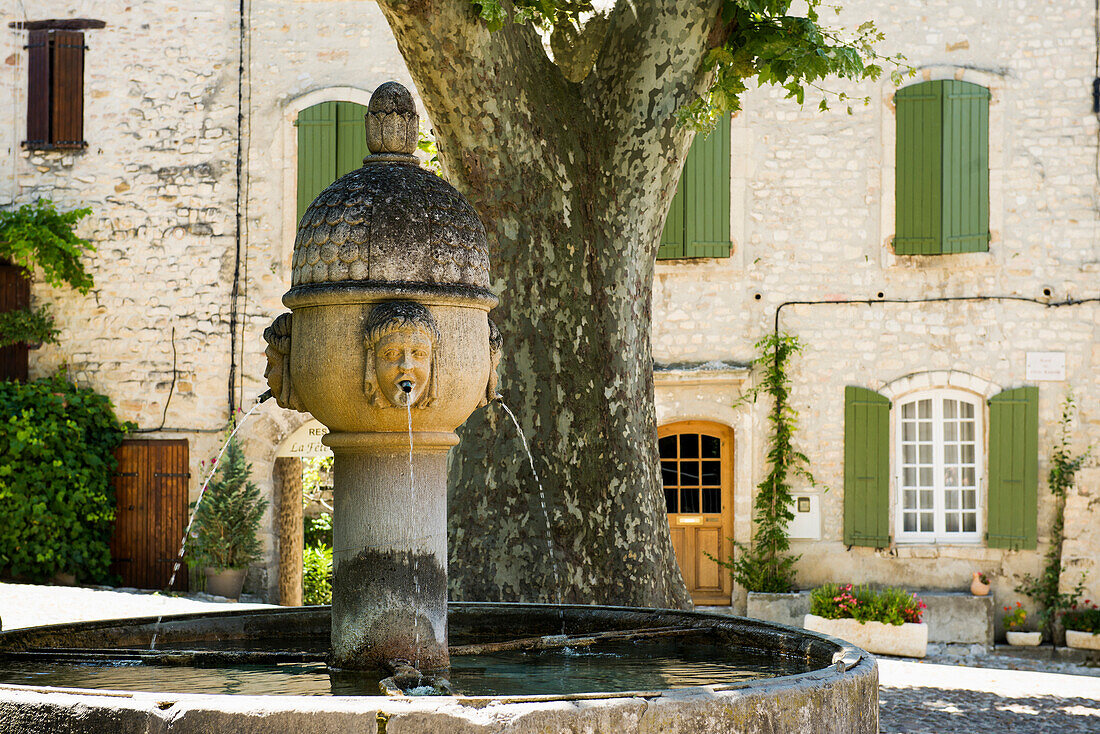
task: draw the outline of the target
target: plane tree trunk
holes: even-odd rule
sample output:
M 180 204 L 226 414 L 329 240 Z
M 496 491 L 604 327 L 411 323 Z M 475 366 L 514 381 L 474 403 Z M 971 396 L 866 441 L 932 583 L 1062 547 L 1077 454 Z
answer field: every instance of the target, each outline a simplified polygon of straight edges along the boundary
M 544 488 L 552 553 L 538 490 L 514 427 L 498 405 L 479 412 L 466 423 L 451 460 L 449 488 L 451 598 L 469 600 L 562 601 L 664 607 L 691 607 L 671 546 L 658 470 L 650 334 L 654 264 L 661 231 L 692 134 L 677 125 L 674 111 L 707 87 L 701 62 L 714 34 L 720 32 L 717 2 L 672 3 L 662 0 L 619 3 L 610 15 L 608 34 L 592 72 L 581 83 L 568 82 L 544 51 L 541 40 L 529 26 L 508 25 L 493 34 L 476 18 L 468 0 L 379 0 L 433 123 L 445 175 L 477 208 L 487 227 L 494 283 L 502 304 L 491 314 L 504 336 L 500 390 L 526 431 Z

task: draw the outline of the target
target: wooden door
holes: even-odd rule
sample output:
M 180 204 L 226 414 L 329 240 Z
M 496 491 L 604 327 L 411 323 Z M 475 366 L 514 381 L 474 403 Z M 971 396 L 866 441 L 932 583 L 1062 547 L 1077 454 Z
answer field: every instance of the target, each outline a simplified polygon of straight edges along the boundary
M 167 589 L 188 519 L 188 443 L 186 439 L 168 440 L 126 440 L 114 452 L 119 462 L 114 478 L 117 510 L 111 546 L 112 571 L 120 575 L 124 586 L 152 589 Z M 182 566 L 172 589 L 187 590 L 187 568 Z
M 666 506 L 674 548 L 685 582 L 695 604 L 710 605 L 730 605 L 732 584 L 729 572 L 706 555 L 725 560 L 731 555 L 734 445 L 732 430 L 719 424 L 697 421 L 687 421 L 658 428 L 659 449 Z
M 0 261 L 0 312 L 4 312 L 29 308 L 30 302 L 30 283 L 23 268 Z M 26 344 L 21 343 L 0 348 L 0 380 L 26 381 L 28 375 L 28 348 Z

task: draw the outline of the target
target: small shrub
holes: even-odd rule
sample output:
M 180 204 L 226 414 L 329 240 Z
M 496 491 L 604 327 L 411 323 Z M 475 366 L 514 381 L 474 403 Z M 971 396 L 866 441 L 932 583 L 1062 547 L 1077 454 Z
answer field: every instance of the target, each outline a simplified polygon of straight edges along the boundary
M 192 537 L 188 539 L 186 551 L 192 565 L 225 569 L 244 569 L 260 556 L 261 545 L 256 533 L 268 502 L 261 497 L 259 488 L 250 480 L 251 470 L 237 441 L 233 439 L 229 442 L 223 462 L 219 466 L 218 474 L 210 483 L 195 509 Z
M 96 251 L 89 242 L 77 236 L 73 231 L 79 221 L 92 213 L 90 208 L 82 208 L 60 213 L 51 200 L 39 199 L 33 204 L 24 205 L 14 210 L 0 211 L 0 257 L 24 268 L 28 273 L 33 271 L 36 265 L 42 268 L 46 282 L 53 286 L 67 285 L 86 295 L 93 286 L 93 279 L 80 260 L 83 254 Z
M 1062 622 L 1065 629 L 1096 634 L 1100 634 L 1100 607 L 1088 600 L 1084 600 L 1088 607 L 1076 608 L 1065 612 L 1062 617 Z
M 0 508 L 0 568 L 8 567 L 13 574 L 43 581 L 62 571 L 90 581 L 108 580 L 109 544 L 115 513 L 115 501 L 111 478 L 118 463 L 113 453 L 132 424 L 120 424 L 107 397 L 77 386 L 58 375 L 26 383 L 0 381 Z
M 1014 607 L 1004 606 L 1003 625 L 1005 630 L 1014 631 L 1020 631 L 1024 627 L 1027 617 L 1027 612 L 1022 606 L 1021 602 L 1017 601 Z
M 855 587 L 851 584 L 842 585 L 827 583 L 811 591 L 811 613 L 827 619 L 853 618 L 860 622 L 874 621 L 895 625 L 921 622 L 925 603 L 914 595 L 900 588 L 890 587 L 878 589 L 863 586 Z
M 330 604 L 332 599 L 332 577 L 333 569 L 332 548 L 320 546 L 309 546 L 304 549 L 303 564 L 303 604 L 308 605 Z
M 304 519 L 304 545 L 308 547 L 311 546 L 322 546 L 330 548 L 333 546 L 333 536 L 332 515 L 325 513 L 313 518 L 308 517 Z
M 59 331 L 56 326 L 48 305 L 44 305 L 37 309 L 18 309 L 4 312 L 0 312 L 0 348 L 22 343 L 30 346 L 49 343 L 56 344 Z

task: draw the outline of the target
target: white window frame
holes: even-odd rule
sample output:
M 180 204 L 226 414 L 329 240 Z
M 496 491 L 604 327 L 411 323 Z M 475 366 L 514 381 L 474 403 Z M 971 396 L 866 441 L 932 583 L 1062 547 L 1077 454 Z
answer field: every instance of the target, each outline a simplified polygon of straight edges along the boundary
M 893 510 L 896 542 L 900 544 L 979 544 L 983 542 L 986 510 L 985 481 L 986 448 L 985 433 L 985 402 L 982 397 L 966 391 L 946 388 L 910 392 L 895 399 L 893 412 L 895 417 L 892 436 L 894 467 L 894 485 Z M 975 453 L 974 464 L 976 497 L 975 530 L 970 532 L 946 532 L 946 489 L 944 479 L 945 455 L 943 403 L 946 398 L 974 405 L 974 439 Z M 904 530 L 904 494 L 907 488 L 903 482 L 905 463 L 903 459 L 903 406 L 925 399 L 932 399 L 932 422 L 933 528 L 930 532 Z

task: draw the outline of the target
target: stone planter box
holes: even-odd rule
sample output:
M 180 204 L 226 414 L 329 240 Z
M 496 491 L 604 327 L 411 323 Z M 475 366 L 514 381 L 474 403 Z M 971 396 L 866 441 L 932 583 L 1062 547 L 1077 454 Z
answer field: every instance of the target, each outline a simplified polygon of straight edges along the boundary
M 830 635 L 849 642 L 870 652 L 880 654 L 921 658 L 925 657 L 928 638 L 928 628 L 926 624 L 905 623 L 901 625 L 893 625 L 877 622 L 862 622 L 852 619 L 827 619 L 808 613 L 804 618 L 803 625 L 805 629 Z
M 1066 643 L 1068 647 L 1083 649 L 1100 651 L 1100 633 L 1092 633 L 1074 630 L 1066 630 Z
M 1041 643 L 1042 637 L 1042 633 L 1038 631 L 1018 631 L 1008 630 L 1006 633 L 1006 638 L 1009 644 L 1015 646 L 1037 646 Z

